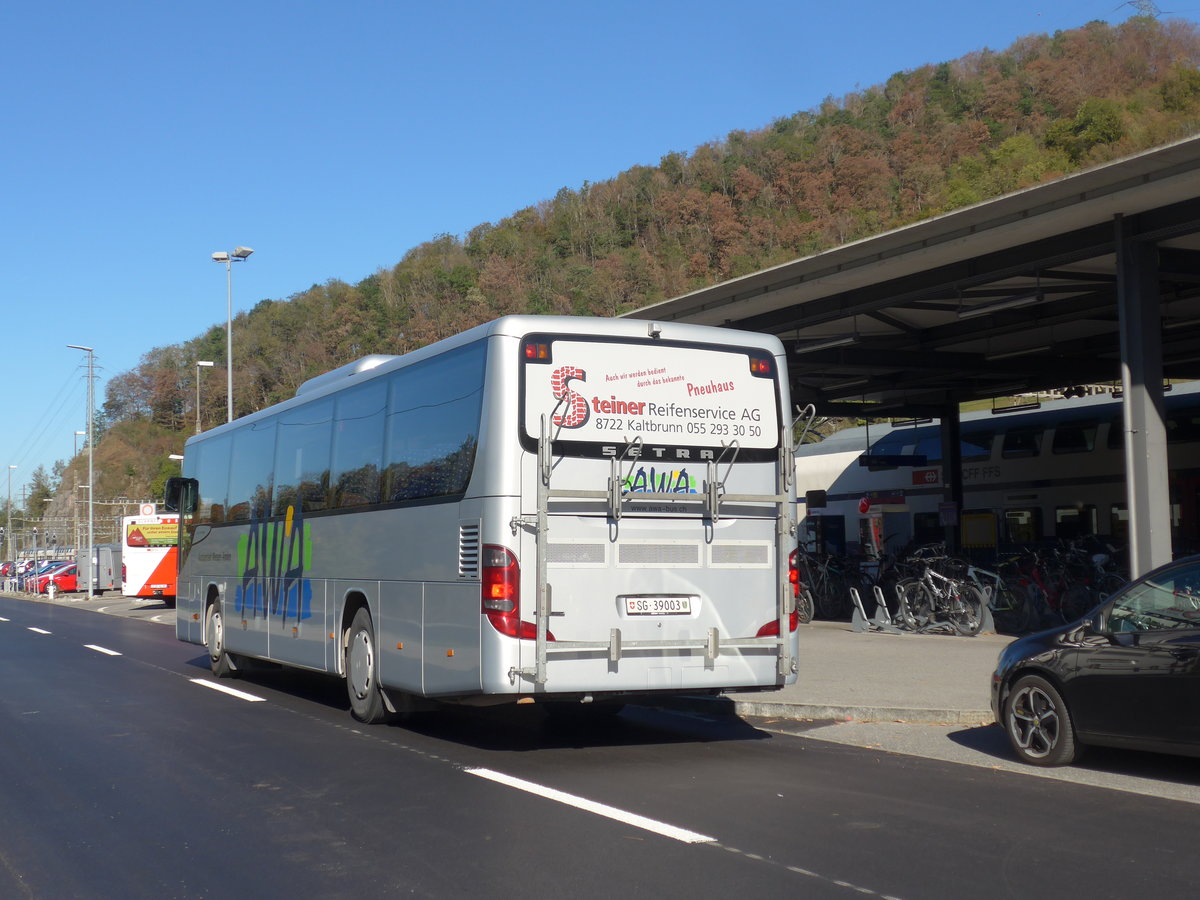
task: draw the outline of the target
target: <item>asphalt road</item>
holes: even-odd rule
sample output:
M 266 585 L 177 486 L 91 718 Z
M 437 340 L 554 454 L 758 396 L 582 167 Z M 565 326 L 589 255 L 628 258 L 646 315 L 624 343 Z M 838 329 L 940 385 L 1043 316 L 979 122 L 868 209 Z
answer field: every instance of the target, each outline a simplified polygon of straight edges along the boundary
M 760 896 L 1051 897 L 1064 892 L 1117 898 L 1147 889 L 1181 895 L 1193 892 L 1194 804 L 808 737 L 829 725 L 791 727 L 651 709 L 630 709 L 610 723 L 588 727 L 555 725 L 534 706 L 485 711 L 450 710 L 413 727 L 365 727 L 351 720 L 339 682 L 299 673 L 265 673 L 213 686 L 201 648 L 176 642 L 171 629 L 136 620 L 163 613 L 144 606 L 137 615 L 99 615 L 73 605 L 0 600 L 0 896 L 37 898 L 451 896 L 727 896 L 732 890 Z

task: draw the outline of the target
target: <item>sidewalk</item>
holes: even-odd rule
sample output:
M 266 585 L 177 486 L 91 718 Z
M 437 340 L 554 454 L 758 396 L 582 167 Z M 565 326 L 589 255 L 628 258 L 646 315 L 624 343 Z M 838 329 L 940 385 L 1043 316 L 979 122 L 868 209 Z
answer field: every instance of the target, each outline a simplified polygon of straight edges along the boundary
M 990 678 L 1001 649 L 1014 639 L 1009 635 L 983 634 L 971 638 L 946 635 L 889 634 L 878 632 L 854 633 L 849 622 L 818 621 L 800 627 L 800 668 L 797 683 L 774 693 L 731 693 L 708 703 L 731 704 L 730 712 L 742 715 L 808 720 L 898 721 L 934 724 L 974 724 L 991 722 L 990 701 Z

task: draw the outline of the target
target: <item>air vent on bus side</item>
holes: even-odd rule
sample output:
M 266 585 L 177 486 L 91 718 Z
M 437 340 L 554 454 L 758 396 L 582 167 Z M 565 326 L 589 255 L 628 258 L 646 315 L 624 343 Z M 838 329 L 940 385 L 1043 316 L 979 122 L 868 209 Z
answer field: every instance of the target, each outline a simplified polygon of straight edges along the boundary
M 478 579 L 480 575 L 480 521 L 459 524 L 459 577 L 465 579 Z

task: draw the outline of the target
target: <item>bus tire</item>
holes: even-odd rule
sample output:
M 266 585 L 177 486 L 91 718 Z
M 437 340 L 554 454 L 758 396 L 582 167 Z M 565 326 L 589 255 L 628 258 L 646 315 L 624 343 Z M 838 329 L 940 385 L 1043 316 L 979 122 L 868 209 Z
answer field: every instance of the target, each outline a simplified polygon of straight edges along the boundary
M 224 635 L 225 627 L 221 599 L 215 599 L 208 607 L 205 623 L 205 644 L 207 645 L 211 669 L 217 678 L 236 677 L 237 668 L 232 655 L 226 650 Z
M 378 681 L 378 649 L 369 611 L 364 607 L 357 611 L 348 630 L 345 651 L 344 670 L 346 674 L 347 692 L 353 717 L 365 724 L 376 724 L 389 721 L 391 716 L 386 707 Z

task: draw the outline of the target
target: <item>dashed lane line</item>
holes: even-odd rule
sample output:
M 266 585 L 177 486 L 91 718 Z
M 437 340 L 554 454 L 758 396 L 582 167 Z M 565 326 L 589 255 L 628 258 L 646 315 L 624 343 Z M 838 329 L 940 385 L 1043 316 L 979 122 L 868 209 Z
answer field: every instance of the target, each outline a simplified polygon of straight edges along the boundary
M 107 655 L 116 657 L 124 655 L 119 652 L 98 645 L 90 644 L 84 644 L 85 648 Z
M 687 843 L 712 843 L 715 838 L 674 826 L 614 807 L 485 768 L 468 768 L 465 772 L 548 799 L 649 831 L 669 838 Z
M 247 693 L 206 679 L 192 678 L 190 681 L 195 684 L 217 691 L 251 702 L 265 702 L 266 698 Z

